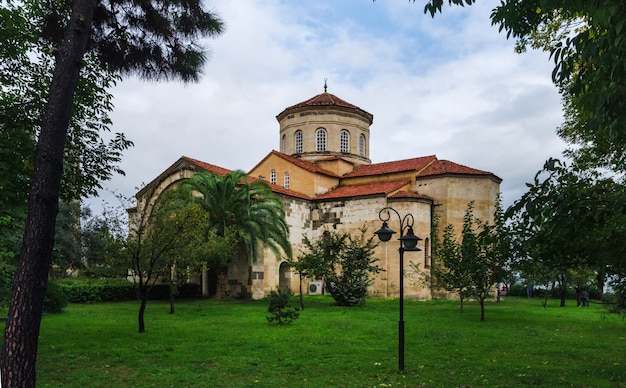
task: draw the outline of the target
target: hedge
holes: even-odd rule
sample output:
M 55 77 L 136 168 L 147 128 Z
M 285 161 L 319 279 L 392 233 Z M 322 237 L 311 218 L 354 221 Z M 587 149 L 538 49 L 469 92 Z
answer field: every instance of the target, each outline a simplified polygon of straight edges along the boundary
M 68 301 L 72 303 L 91 303 L 109 301 L 120 301 L 133 300 L 137 299 L 136 285 L 132 282 L 126 281 L 65 281 L 59 284 L 67 296 Z M 184 284 L 178 288 L 177 297 L 190 298 L 201 296 L 199 284 Z M 154 286 L 150 292 L 149 296 L 151 300 L 168 299 L 170 294 L 169 284 L 160 284 Z

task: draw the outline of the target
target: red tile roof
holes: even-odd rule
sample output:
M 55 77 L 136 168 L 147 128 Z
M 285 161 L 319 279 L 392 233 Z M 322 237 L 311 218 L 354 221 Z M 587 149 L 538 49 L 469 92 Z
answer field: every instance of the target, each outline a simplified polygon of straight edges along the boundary
M 265 181 L 274 193 L 276 193 L 297 198 L 308 200 L 311 200 L 311 197 L 308 196 L 283 187 L 278 185 L 269 183 L 270 182 Z M 249 175 L 248 176 L 248 180 L 251 181 L 259 180 L 259 178 L 253 177 Z
M 348 108 L 355 109 L 360 109 L 357 106 L 347 102 L 344 100 L 330 93 L 326 92 L 315 96 L 303 102 L 291 106 L 285 109 L 289 110 L 307 106 L 335 106 Z
M 502 180 L 493 174 L 493 173 L 472 168 L 446 160 L 438 160 L 432 164 L 418 174 L 417 177 L 425 177 L 441 175 L 446 175 L 450 174 L 455 175 L 473 175 L 492 176 L 499 180 Z
M 254 167 L 250 171 L 254 170 L 256 168 L 271 155 L 275 155 L 303 169 L 313 173 L 320 174 L 335 178 L 339 178 L 341 177 L 334 173 L 319 167 L 313 163 L 297 158 L 291 156 L 274 150 L 272 150 L 265 158 Z
M 401 190 L 394 194 L 388 197 L 390 198 L 394 198 L 398 199 L 405 198 L 426 199 L 430 199 L 430 197 L 423 196 L 413 192 Z
M 306 195 L 289 189 L 285 189 L 284 187 L 277 185 L 268 183 L 274 193 L 280 194 L 288 196 L 302 199 L 307 200 L 311 200 L 312 198 Z
M 410 184 L 410 181 L 405 180 L 403 181 L 397 181 L 378 183 L 358 185 L 353 185 L 341 186 L 320 196 L 313 198 L 316 200 L 321 200 L 345 198 L 380 194 L 384 194 L 386 195 L 405 186 Z
M 351 110 L 355 111 L 368 120 L 370 124 L 373 122 L 373 115 L 363 110 L 357 106 L 347 102 L 344 100 L 330 93 L 325 92 L 315 96 L 307 100 L 291 106 L 284 109 L 281 113 L 276 116 L 279 121 L 286 115 L 295 111 L 301 111 L 307 108 L 324 107 L 333 107 L 343 109 Z
M 229 174 L 233 170 L 230 170 L 214 165 L 194 159 L 189 157 L 183 156 L 181 159 L 185 160 L 209 172 L 222 176 Z
M 410 159 L 365 165 L 343 176 L 346 177 L 356 177 L 378 175 L 409 171 L 414 171 L 418 172 L 422 170 L 430 164 L 437 160 L 435 154 L 430 156 L 421 157 Z

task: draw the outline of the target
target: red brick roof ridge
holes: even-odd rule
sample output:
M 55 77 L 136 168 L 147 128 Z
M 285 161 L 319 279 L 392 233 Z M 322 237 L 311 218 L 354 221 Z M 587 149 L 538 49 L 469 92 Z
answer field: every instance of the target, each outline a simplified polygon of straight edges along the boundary
M 362 176 L 381 175 L 391 173 L 409 171 L 421 171 L 426 167 L 437 161 L 436 155 L 431 155 L 427 156 L 413 158 L 365 165 L 353 171 L 344 175 L 344 177 L 355 177 Z
M 316 173 L 320 173 L 332 177 L 337 178 L 341 177 L 330 171 L 324 169 L 318 166 L 311 162 L 306 161 L 280 152 L 272 149 L 271 153 L 292 163 L 299 167 L 311 172 Z
M 219 175 L 223 176 L 228 174 L 233 171 L 219 166 L 208 163 L 186 156 L 182 156 L 181 159 L 185 160 L 209 172 Z
M 478 175 L 493 176 L 498 179 L 500 179 L 491 172 L 481 170 L 473 168 L 457 163 L 447 160 L 437 160 L 422 171 L 418 175 L 418 177 L 424 177 L 429 176 L 449 174 L 468 175 Z
M 401 180 L 399 181 L 382 182 L 340 186 L 332 190 L 314 198 L 318 200 L 343 198 L 363 196 L 378 194 L 388 194 L 406 185 L 410 185 L 410 180 Z

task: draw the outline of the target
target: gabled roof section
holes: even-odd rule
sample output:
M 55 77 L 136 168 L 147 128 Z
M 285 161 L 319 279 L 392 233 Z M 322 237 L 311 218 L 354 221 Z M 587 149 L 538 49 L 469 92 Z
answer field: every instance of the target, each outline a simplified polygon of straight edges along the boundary
M 184 156 L 180 158 L 185 160 L 208 172 L 213 173 L 217 175 L 224 176 L 228 174 L 233 171 L 221 167 L 204 162 L 188 157 Z
M 431 200 L 431 198 L 426 196 L 423 196 L 417 193 L 412 192 L 403 190 L 401 190 L 390 196 L 388 197 L 391 199 L 410 199 L 408 198 L 417 199 L 426 199 Z
M 293 157 L 289 155 L 273 150 L 269 154 L 253 167 L 250 171 L 254 170 L 263 163 L 268 158 L 272 155 L 279 157 L 305 170 L 313 173 L 320 174 L 335 178 L 339 178 L 341 177 L 329 171 L 324 169 L 317 166 L 313 163 Z
M 373 115 L 363 110 L 357 106 L 347 102 L 344 100 L 330 93 L 325 92 L 315 96 L 307 100 L 286 108 L 279 114 L 275 117 L 280 121 L 285 115 L 309 109 L 310 108 L 337 108 L 341 110 L 347 110 L 355 112 L 366 119 L 369 123 L 371 125 L 373 121 Z
M 372 195 L 387 195 L 405 186 L 410 184 L 410 180 L 404 180 L 402 181 L 397 181 L 378 183 L 341 186 L 320 196 L 313 198 L 316 200 L 324 200 L 345 198 L 369 196 Z
M 349 108 L 354 109 L 361 109 L 357 106 L 349 103 L 342 99 L 330 93 L 326 92 L 315 96 L 307 100 L 291 106 L 284 110 L 289 110 L 298 108 L 302 107 L 319 106 L 333 106 Z
M 293 197 L 307 200 L 311 200 L 312 198 L 306 195 L 289 189 L 285 189 L 284 187 L 274 184 L 272 184 L 264 180 L 263 181 L 271 188 L 272 192 L 283 195 Z M 248 181 L 256 181 L 260 179 L 249 175 L 247 175 Z
M 268 182 L 266 182 L 270 187 L 274 193 L 296 198 L 307 200 L 311 200 L 312 198 L 304 194 L 288 189 L 286 189 L 282 186 L 277 185 L 275 184 L 271 184 Z M 249 179 L 251 179 L 250 176 Z
M 490 177 L 501 183 L 502 179 L 493 174 L 493 173 L 476 169 L 459 164 L 446 160 L 437 160 L 417 175 L 417 178 L 434 176 L 449 175 L 483 176 Z
M 158 176 L 136 193 L 136 196 L 142 196 L 148 189 L 156 187 L 162 182 L 177 171 L 193 169 L 200 171 L 202 170 L 224 176 L 231 172 L 230 170 L 194 159 L 186 156 L 182 156 Z
M 419 172 L 437 160 L 435 155 L 415 158 L 396 161 L 372 164 L 363 166 L 345 175 L 346 178 L 353 177 L 357 177 L 379 175 L 402 172 L 411 171 Z

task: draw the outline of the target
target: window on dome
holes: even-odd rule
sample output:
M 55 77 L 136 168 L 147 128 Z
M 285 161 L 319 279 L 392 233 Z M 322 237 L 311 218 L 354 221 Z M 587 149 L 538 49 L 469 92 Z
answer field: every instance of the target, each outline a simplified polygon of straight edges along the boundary
M 276 170 L 272 169 L 270 173 L 270 183 L 272 184 L 276 184 L 277 176 Z
M 359 138 L 359 154 L 361 157 L 365 157 L 366 155 L 366 139 L 364 134 L 361 134 Z
M 340 133 L 340 152 L 343 153 L 349 153 L 350 151 L 350 135 L 348 131 L 343 129 Z
M 286 135 L 284 135 L 282 136 L 281 145 L 281 151 L 282 153 L 286 153 L 287 142 Z
M 285 172 L 284 177 L 284 187 L 285 189 L 289 189 L 290 183 L 290 177 L 288 172 Z
M 303 152 L 303 134 L 301 130 L 299 130 L 295 132 L 295 153 L 298 154 Z
M 316 132 L 316 151 L 318 152 L 322 152 L 326 151 L 326 145 L 327 133 L 325 129 L 323 128 L 319 128 Z

